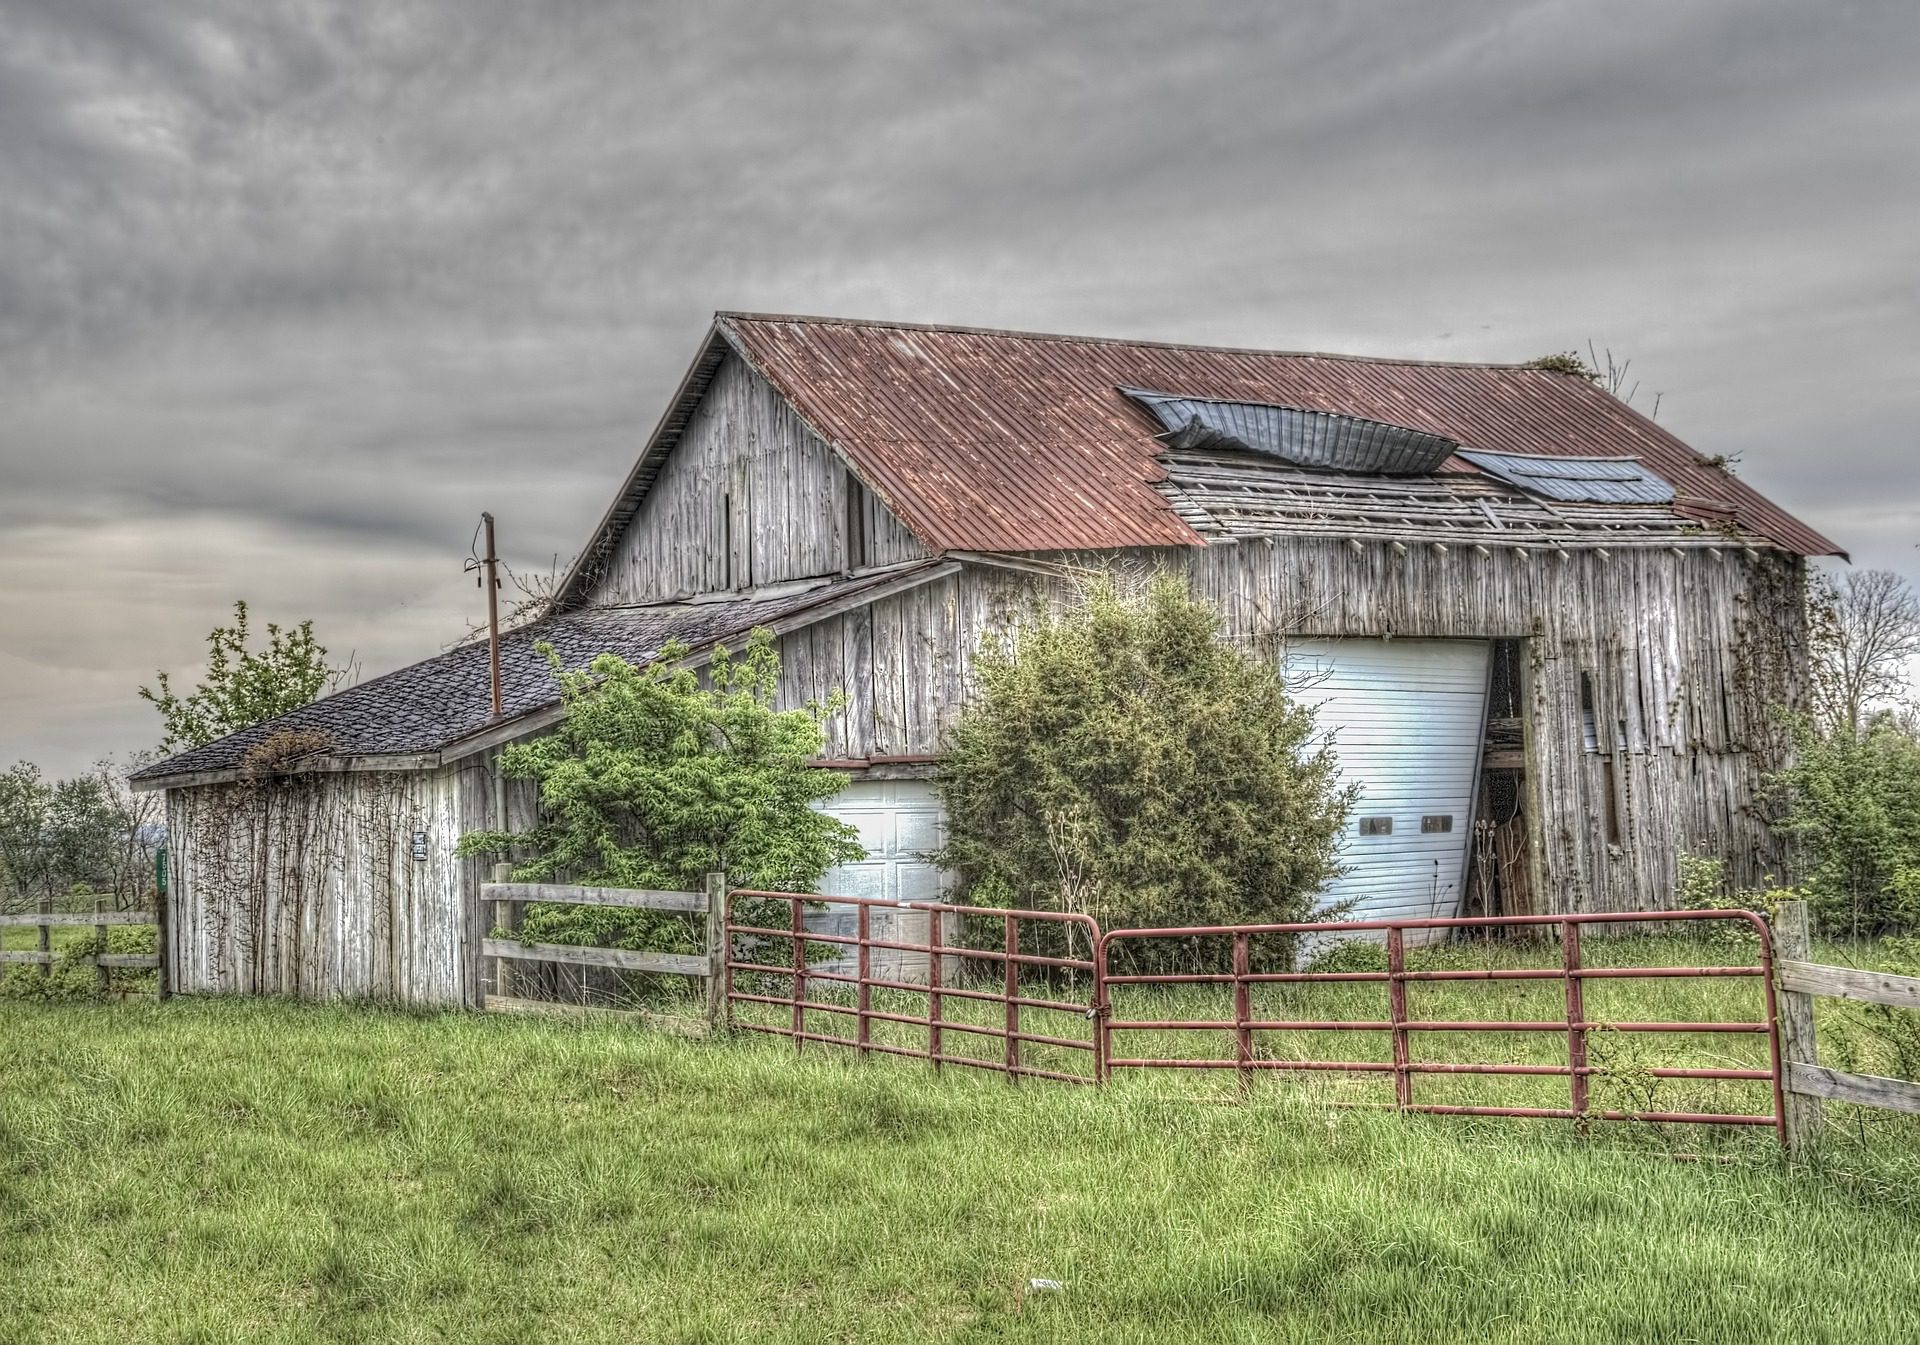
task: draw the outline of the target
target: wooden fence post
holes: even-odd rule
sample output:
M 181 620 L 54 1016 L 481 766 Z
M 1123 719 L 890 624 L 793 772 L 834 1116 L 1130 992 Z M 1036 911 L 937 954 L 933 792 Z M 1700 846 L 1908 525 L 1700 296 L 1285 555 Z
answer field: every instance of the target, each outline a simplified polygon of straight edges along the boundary
M 729 937 L 726 931 L 727 883 L 725 873 L 709 872 L 705 877 L 706 912 L 705 917 L 705 943 L 708 960 L 708 970 L 706 979 L 705 1018 L 709 1035 L 720 1033 L 725 1028 L 727 1011 L 726 986 L 727 964 L 729 960 Z
M 497 957 L 494 966 L 494 994 L 504 998 L 513 996 L 515 992 L 512 959 L 505 957 Z M 509 901 L 496 901 L 492 905 L 491 918 L 493 926 L 512 932 L 517 926 L 518 903 Z M 493 883 L 505 883 L 511 881 L 513 865 L 504 862 L 493 865 L 492 878 Z
M 1811 962 L 1811 940 L 1806 902 L 1799 900 L 1781 901 L 1773 923 L 1773 949 L 1775 961 L 1775 987 L 1780 1043 L 1782 1090 L 1786 1143 L 1792 1152 L 1805 1152 L 1818 1141 L 1823 1125 L 1823 1108 L 1820 1099 L 1794 1091 L 1792 1077 L 1794 1064 L 1818 1065 L 1813 995 L 1784 988 L 1779 970 L 1780 962 Z
M 96 990 L 103 998 L 110 992 L 110 970 L 103 960 L 109 951 L 107 942 L 108 934 L 108 926 L 104 923 L 96 923 L 93 928 L 96 943 L 95 960 L 95 974 Z M 94 903 L 94 914 L 99 917 L 105 909 L 103 901 L 96 899 Z
M 166 876 L 170 871 L 170 865 L 165 863 L 166 851 L 162 850 L 156 862 L 161 877 L 155 886 L 155 951 L 157 960 L 155 989 L 157 1001 L 166 1001 L 171 993 L 170 978 L 173 966 L 170 923 L 170 882 Z
M 36 948 L 41 954 L 45 955 L 39 965 L 39 976 L 44 980 L 50 977 L 51 969 L 51 926 L 45 923 L 37 926 Z M 42 896 L 40 903 L 40 914 L 44 916 L 53 914 L 53 899 L 50 893 Z

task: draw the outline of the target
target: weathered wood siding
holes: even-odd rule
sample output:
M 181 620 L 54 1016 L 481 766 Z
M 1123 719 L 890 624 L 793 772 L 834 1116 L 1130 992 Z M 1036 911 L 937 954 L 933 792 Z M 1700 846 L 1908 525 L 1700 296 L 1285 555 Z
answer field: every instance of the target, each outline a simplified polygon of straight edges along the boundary
M 1232 632 L 1255 641 L 1286 633 L 1341 636 L 1522 637 L 1527 643 L 1530 808 L 1545 897 L 1555 911 L 1621 910 L 1670 905 L 1680 853 L 1693 849 L 1727 858 L 1735 881 L 1750 885 L 1782 872 L 1786 855 L 1761 814 L 1756 797 L 1765 775 L 1781 765 L 1787 745 L 1775 711 L 1801 702 L 1804 678 L 1803 562 L 1777 552 L 1641 549 L 1553 554 L 1410 547 L 1403 555 L 1377 543 L 1356 552 L 1342 542 L 1259 541 L 1208 550 L 1193 559 L 1194 590 L 1221 607 Z M 1587 744 L 1582 680 L 1593 702 L 1594 743 Z
M 1528 653 L 1529 806 L 1543 891 L 1554 909 L 1577 911 L 1657 907 L 1670 903 L 1679 853 L 1690 850 L 1726 857 L 1737 882 L 1754 883 L 1784 871 L 1785 856 L 1757 806 L 1756 791 L 1786 751 L 1774 708 L 1800 702 L 1804 672 L 1803 562 L 1775 553 L 1651 549 L 1531 555 L 1369 544 L 1357 552 L 1343 542 L 1274 539 L 1185 551 L 1126 553 L 1125 565 L 1186 567 L 1195 592 L 1221 608 L 1230 634 L 1278 657 L 1286 636 L 1522 638 Z M 1026 574 L 972 566 L 962 572 L 789 635 L 781 642 L 784 699 L 793 704 L 845 690 L 849 707 L 829 725 L 828 756 L 852 759 L 934 753 L 964 700 L 972 656 L 1036 594 L 1062 592 L 1062 584 Z M 1583 676 L 1591 696 L 1597 733 L 1589 749 L 1583 711 Z M 1099 564 L 1102 557 L 1053 557 L 1054 562 Z
M 170 959 L 178 991 L 288 994 L 309 998 L 370 997 L 430 1006 L 467 1003 L 470 983 L 461 861 L 452 853 L 459 834 L 458 791 L 452 771 L 322 773 L 167 791 L 171 891 Z M 412 858 L 414 833 L 426 833 L 426 859 Z
M 1011 628 L 1017 613 L 1033 600 L 1037 581 L 1027 575 L 979 567 L 972 567 L 799 630 L 780 640 L 783 704 L 799 705 L 845 692 L 847 707 L 828 722 L 825 755 L 832 760 L 935 753 L 942 735 L 955 720 L 967 688 L 973 659 L 984 639 Z
M 855 510 L 849 508 L 849 476 L 843 463 L 770 386 L 738 358 L 729 355 L 585 601 L 589 605 L 645 603 L 782 582 L 919 558 L 925 552 L 881 503 L 865 490 L 854 491 Z

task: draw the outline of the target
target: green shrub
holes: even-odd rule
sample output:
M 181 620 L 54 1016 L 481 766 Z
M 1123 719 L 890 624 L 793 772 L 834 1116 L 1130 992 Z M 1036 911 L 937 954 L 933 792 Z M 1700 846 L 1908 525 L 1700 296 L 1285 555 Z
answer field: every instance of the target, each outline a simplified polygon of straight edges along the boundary
M 460 854 L 519 852 L 514 881 L 698 891 L 707 872 L 725 872 L 731 885 L 782 891 L 811 891 L 829 867 L 865 856 L 853 827 L 812 807 L 845 787 L 843 774 L 810 766 L 823 747 L 822 721 L 835 705 L 775 711 L 780 665 L 769 631 L 758 630 L 738 658 L 716 646 L 705 686 L 694 671 L 672 667 L 689 651 L 671 643 L 655 661 L 639 668 L 613 655 L 599 655 L 586 669 L 570 670 L 543 644 L 561 693 L 565 715 L 553 734 L 505 749 L 502 773 L 540 784 L 540 823 L 524 833 L 480 831 L 461 838 Z M 704 934 L 686 917 L 635 910 L 536 903 L 526 907 L 520 937 L 530 941 L 674 952 L 696 951 Z M 741 909 L 749 923 L 787 922 L 784 902 Z
M 949 840 L 938 857 L 972 903 L 1086 913 L 1108 928 L 1296 921 L 1309 917 L 1317 889 L 1338 871 L 1334 849 L 1353 797 L 1339 786 L 1333 753 L 1313 745 L 1314 715 L 1289 697 L 1277 667 L 1220 639 L 1218 614 L 1190 596 L 1180 578 L 1162 574 L 1137 594 L 1125 594 L 1111 577 L 1097 580 L 1062 614 L 1035 608 L 1011 639 L 982 649 L 975 666 L 975 692 L 944 746 L 938 785 L 947 810 Z M 1178 947 L 1140 943 L 1140 956 L 1183 957 Z
M 0 998 L 28 1000 L 64 1000 L 94 998 L 99 994 L 97 974 L 90 960 L 100 953 L 151 955 L 157 950 L 157 930 L 151 925 L 114 926 L 107 927 L 105 941 L 90 927 L 83 936 L 59 946 L 57 959 L 43 976 L 38 968 L 11 963 L 0 981 Z M 154 987 L 155 972 L 142 969 L 109 968 L 110 989 L 151 991 Z
M 1920 924 L 1920 741 L 1892 716 L 1880 716 L 1859 735 L 1840 727 L 1824 733 L 1805 720 L 1794 725 L 1795 760 L 1771 782 L 1784 811 L 1780 826 L 1796 842 L 1801 858 L 1802 884 L 1816 920 L 1827 933 L 1855 938 L 1908 931 Z

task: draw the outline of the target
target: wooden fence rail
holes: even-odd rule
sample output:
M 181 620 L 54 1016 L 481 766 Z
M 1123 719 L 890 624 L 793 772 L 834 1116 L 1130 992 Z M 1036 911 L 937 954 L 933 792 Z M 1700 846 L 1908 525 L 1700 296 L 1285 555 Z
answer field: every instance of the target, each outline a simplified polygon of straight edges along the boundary
M 53 966 L 68 955 L 53 949 L 52 931 L 57 928 L 88 927 L 94 929 L 103 950 L 110 926 L 148 926 L 156 928 L 156 953 L 144 954 L 95 952 L 75 960 L 95 969 L 97 989 L 103 994 L 109 992 L 111 969 L 148 969 L 156 971 L 156 996 L 164 1000 L 169 994 L 164 959 L 166 941 L 164 911 L 109 911 L 99 902 L 92 913 L 66 913 L 53 911 L 49 900 L 36 912 L 0 913 L 0 932 L 10 928 L 33 928 L 38 932 L 34 949 L 0 949 L 0 976 L 4 976 L 10 965 L 36 966 L 41 977 L 49 977 Z
M 514 937 L 485 937 L 481 945 L 482 955 L 494 960 L 494 992 L 485 996 L 483 1006 L 489 1010 L 578 1012 L 585 1007 L 515 995 L 515 961 L 684 976 L 705 981 L 701 1030 L 711 1033 L 723 1025 L 725 1010 L 725 877 L 715 872 L 707 875 L 704 892 L 603 888 L 499 881 L 481 885 L 483 908 L 491 908 L 494 927 L 511 932 L 519 928 L 520 908 L 528 903 L 578 905 L 704 916 L 704 949 L 698 954 L 679 954 L 586 946 L 527 942 Z M 693 1021 L 640 1011 L 598 1008 L 591 1013 L 623 1013 L 663 1028 L 687 1028 Z
M 1775 964 L 1787 1142 L 1792 1149 L 1804 1149 L 1817 1141 L 1823 1124 L 1823 1101 L 1831 1100 L 1920 1115 L 1920 1085 L 1909 1081 L 1838 1071 L 1819 1065 L 1815 1036 L 1814 999 L 1825 997 L 1911 1009 L 1920 1008 L 1920 978 L 1811 962 L 1810 928 L 1806 904 L 1801 901 L 1783 901 L 1774 922 Z

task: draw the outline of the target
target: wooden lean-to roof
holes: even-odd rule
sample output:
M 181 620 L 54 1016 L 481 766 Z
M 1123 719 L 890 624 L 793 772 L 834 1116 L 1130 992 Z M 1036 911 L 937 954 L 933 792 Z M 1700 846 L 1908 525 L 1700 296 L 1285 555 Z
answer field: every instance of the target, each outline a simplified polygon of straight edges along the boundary
M 715 643 L 740 639 L 759 626 L 781 633 L 954 571 L 958 562 L 931 560 L 852 578 L 785 586 L 771 594 L 744 594 L 706 601 L 595 608 L 563 613 L 502 633 L 501 668 L 504 715 L 496 721 L 491 714 L 488 646 L 484 638 L 336 692 L 298 709 L 148 766 L 129 777 L 139 789 L 212 782 L 246 773 L 256 749 L 279 733 L 306 734 L 316 749 L 301 769 L 427 769 L 536 728 L 558 716 L 559 689 L 540 644 L 551 646 L 565 668 L 581 668 L 603 652 L 640 664 L 654 660 L 671 641 L 688 647 L 690 661 L 703 662 Z

